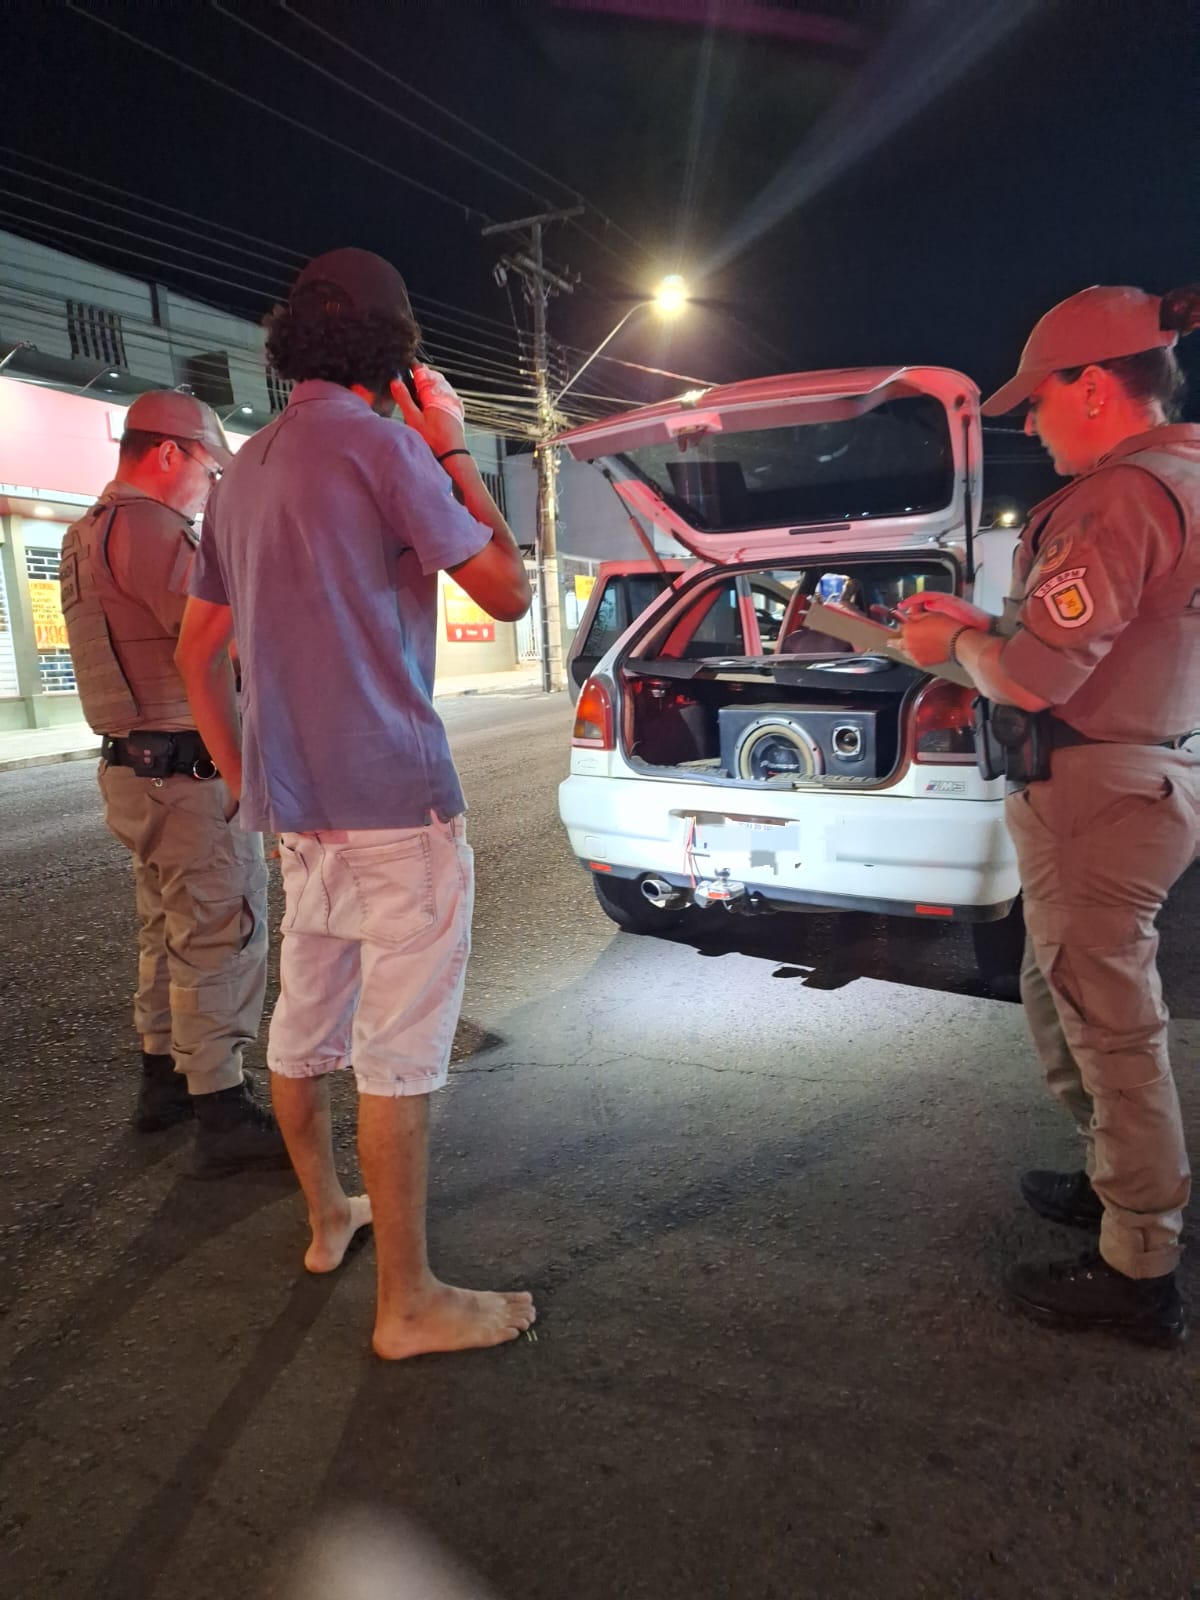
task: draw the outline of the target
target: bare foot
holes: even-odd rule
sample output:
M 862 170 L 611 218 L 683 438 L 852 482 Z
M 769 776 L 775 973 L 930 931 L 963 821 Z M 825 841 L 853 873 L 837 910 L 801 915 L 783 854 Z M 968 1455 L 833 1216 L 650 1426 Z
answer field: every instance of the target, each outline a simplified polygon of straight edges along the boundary
M 372 1219 L 371 1204 L 368 1195 L 349 1197 L 347 1210 L 328 1224 L 318 1228 L 314 1225 L 312 1242 L 305 1255 L 304 1264 L 309 1273 L 320 1274 L 334 1271 L 341 1265 L 352 1238 L 358 1230 L 370 1224 Z
M 377 1322 L 371 1347 L 382 1359 L 397 1360 L 424 1353 L 490 1347 L 516 1339 L 536 1321 L 536 1313 L 530 1293 L 473 1291 L 452 1287 L 436 1281 L 413 1302 L 408 1313 Z

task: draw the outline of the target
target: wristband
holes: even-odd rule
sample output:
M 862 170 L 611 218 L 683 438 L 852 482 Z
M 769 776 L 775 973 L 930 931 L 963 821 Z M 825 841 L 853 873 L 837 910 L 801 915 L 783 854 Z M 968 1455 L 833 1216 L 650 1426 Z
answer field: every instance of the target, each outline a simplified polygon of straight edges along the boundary
M 440 463 L 444 463 L 449 458 L 457 455 L 470 456 L 471 452 L 467 448 L 457 447 L 436 456 L 436 460 Z
M 956 652 L 957 641 L 964 632 L 972 631 L 968 625 L 962 625 L 951 634 L 947 646 L 947 660 L 960 667 L 964 666 Z

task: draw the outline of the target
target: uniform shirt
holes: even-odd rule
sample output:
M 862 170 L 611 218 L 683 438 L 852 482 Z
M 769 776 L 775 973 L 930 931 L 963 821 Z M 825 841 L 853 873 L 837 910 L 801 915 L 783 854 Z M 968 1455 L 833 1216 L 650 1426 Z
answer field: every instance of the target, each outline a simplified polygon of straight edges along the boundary
M 181 514 L 125 481 L 114 480 L 105 487 L 96 504 L 101 533 L 108 519 L 108 508 L 116 507 L 105 542 L 112 587 L 100 577 L 108 633 L 114 652 L 140 711 L 132 729 L 112 728 L 100 731 L 123 734 L 138 728 L 173 732 L 195 728 L 184 685 L 173 658 L 188 593 L 189 574 L 197 543 L 193 527 Z
M 231 608 L 242 670 L 243 826 L 297 832 L 420 826 L 435 812 L 447 819 L 465 808 L 443 725 L 432 704 L 436 638 L 437 572 L 477 555 L 492 535 L 453 498 L 450 480 L 418 433 L 374 413 L 364 401 L 339 385 L 311 379 L 294 385 L 285 413 L 245 443 L 209 498 L 203 539 L 191 578 L 191 594 Z
M 1193 530 L 1200 529 L 1200 426 L 1162 426 L 1124 441 L 1092 470 L 1034 509 L 1015 558 L 1013 595 L 1000 631 L 1010 635 L 1000 658 L 1001 669 L 1025 690 L 1049 703 L 1058 717 L 1091 739 L 1155 744 L 1200 726 L 1200 550 Z M 1167 450 L 1177 468 L 1172 476 L 1186 503 L 1142 466 L 1121 463 L 1138 452 Z

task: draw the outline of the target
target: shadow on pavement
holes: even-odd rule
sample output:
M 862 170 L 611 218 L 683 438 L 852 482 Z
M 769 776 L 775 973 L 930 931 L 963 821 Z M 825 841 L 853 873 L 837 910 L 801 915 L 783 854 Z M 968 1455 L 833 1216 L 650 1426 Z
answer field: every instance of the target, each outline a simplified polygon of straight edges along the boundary
M 39 1337 L 11 1360 L 0 1397 L 0 1461 L 13 1454 L 36 1428 L 33 1395 L 39 1404 L 89 1363 L 93 1352 L 113 1327 L 166 1274 L 199 1247 L 236 1226 L 295 1186 L 291 1173 L 240 1176 L 220 1183 L 199 1183 L 187 1176 L 177 1180 L 142 1228 L 118 1250 L 108 1270 L 65 1305 L 57 1330 Z M 126 1171 L 130 1155 L 124 1146 L 100 1162 L 97 1172 Z

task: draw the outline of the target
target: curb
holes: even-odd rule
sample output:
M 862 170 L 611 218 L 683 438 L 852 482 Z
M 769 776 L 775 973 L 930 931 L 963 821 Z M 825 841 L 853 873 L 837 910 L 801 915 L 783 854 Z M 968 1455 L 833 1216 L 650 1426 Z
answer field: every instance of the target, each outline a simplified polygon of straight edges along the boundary
M 67 751 L 49 751 L 45 753 L 9 758 L 0 755 L 0 773 L 46 765 L 53 765 L 99 758 L 99 743 L 83 748 Z M 435 689 L 433 700 L 485 697 L 496 695 L 515 697 L 544 697 L 540 684 L 525 681 L 514 685 L 500 684 L 459 688 L 447 688 L 439 692 Z
M 64 752 L 52 752 L 16 758 L 0 758 L 0 772 L 18 770 L 36 766 L 61 764 L 86 760 L 99 760 L 100 750 L 98 745 L 84 749 Z

